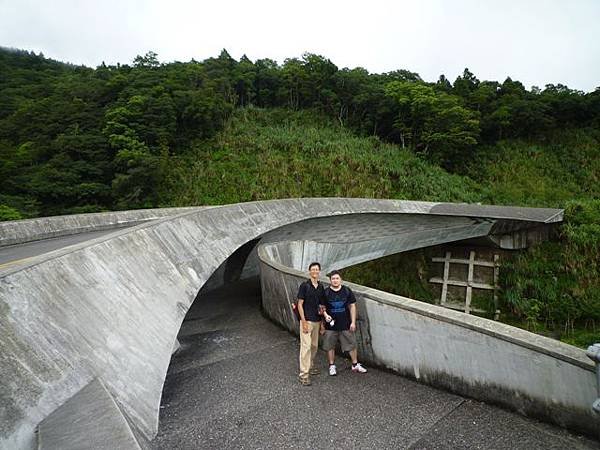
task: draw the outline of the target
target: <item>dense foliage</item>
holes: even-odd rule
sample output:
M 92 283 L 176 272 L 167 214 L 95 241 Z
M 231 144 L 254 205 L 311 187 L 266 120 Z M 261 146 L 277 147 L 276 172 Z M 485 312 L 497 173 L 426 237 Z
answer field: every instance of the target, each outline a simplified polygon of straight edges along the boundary
M 371 74 L 363 68 L 340 69 L 327 58 L 312 54 L 286 59 L 282 65 L 268 59 L 252 61 L 245 57 L 236 62 L 225 50 L 217 57 L 201 61 L 161 63 L 153 52 L 135 58 L 131 65 L 101 66 L 94 69 L 60 63 L 29 52 L 0 49 L 0 177 L 3 181 L 0 193 L 0 219 L 112 209 L 159 206 L 161 188 L 170 158 L 181 155 L 222 130 L 234 110 L 241 107 L 280 108 L 316 111 L 359 135 L 379 137 L 387 142 L 395 143 L 447 169 L 464 173 L 475 156 L 492 157 L 495 141 L 508 138 L 540 139 L 557 128 L 597 127 L 600 122 L 600 89 L 587 94 L 557 84 L 526 90 L 522 84 L 509 78 L 503 82 L 479 81 L 468 69 L 451 84 L 443 75 L 436 83 L 426 83 L 416 73 L 400 70 L 384 74 Z
M 343 275 L 344 279 L 363 285 L 373 286 L 380 290 L 429 303 L 435 303 L 440 300 L 429 282 L 431 270 L 431 254 L 423 250 L 415 250 L 392 255 L 375 260 L 369 261 L 343 269 Z
M 477 149 L 476 157 L 469 164 L 466 170 L 472 179 L 490 187 L 488 201 L 493 204 L 556 207 L 564 208 L 568 201 L 575 199 L 600 199 L 600 128 L 572 128 L 549 132 L 543 140 L 528 142 L 522 139 L 502 140 L 493 145 L 481 146 Z
M 526 318 L 534 327 L 541 323 L 546 327 L 557 331 L 573 329 L 576 321 L 600 321 L 600 315 L 600 241 L 600 200 L 570 202 L 565 211 L 565 224 L 562 228 L 562 244 L 554 242 L 544 243 L 515 258 L 503 272 L 502 284 L 507 305 L 519 316 Z

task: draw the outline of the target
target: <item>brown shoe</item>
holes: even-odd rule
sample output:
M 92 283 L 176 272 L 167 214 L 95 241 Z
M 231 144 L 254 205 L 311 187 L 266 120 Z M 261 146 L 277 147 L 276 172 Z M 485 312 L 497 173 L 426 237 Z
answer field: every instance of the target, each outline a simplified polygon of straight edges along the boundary
M 314 367 L 310 369 L 309 372 L 310 375 L 319 375 L 320 373 L 320 369 L 319 369 L 315 367 Z
M 310 386 L 311 384 L 310 379 L 308 378 L 299 378 L 299 381 L 301 385 L 306 386 Z

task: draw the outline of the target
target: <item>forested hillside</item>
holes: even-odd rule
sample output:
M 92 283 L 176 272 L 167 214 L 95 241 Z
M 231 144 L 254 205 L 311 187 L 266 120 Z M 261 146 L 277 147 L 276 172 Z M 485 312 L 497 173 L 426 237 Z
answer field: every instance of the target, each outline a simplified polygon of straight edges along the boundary
M 364 165 L 348 189 L 323 177 L 292 187 L 272 186 L 266 174 L 253 182 L 249 171 L 245 182 L 261 187 L 253 194 L 239 188 L 227 196 L 211 194 L 207 180 L 204 187 L 196 183 L 186 198 L 191 204 L 296 195 L 342 195 L 453 199 L 460 198 L 435 189 L 410 191 L 402 183 L 410 183 L 397 168 L 410 152 L 424 163 L 411 159 L 411 164 L 431 164 L 472 178 L 495 193 L 481 199 L 501 203 L 555 205 L 575 195 L 587 196 L 597 183 L 598 130 L 600 122 L 600 90 L 585 94 L 557 84 L 528 90 L 518 81 L 480 81 L 468 69 L 452 83 L 442 75 L 436 83 L 426 83 L 414 72 L 400 70 L 384 74 L 371 74 L 362 68 L 340 69 L 325 57 L 311 54 L 285 60 L 282 65 L 268 59 L 253 61 L 243 57 L 237 62 L 224 51 L 217 57 L 198 62 L 161 64 L 153 52 L 137 57 L 131 65 L 101 66 L 94 69 L 65 64 L 23 51 L 0 49 L 0 217 L 4 219 L 114 209 L 165 206 L 176 200 L 163 192 L 184 158 L 199 158 L 195 168 L 212 174 L 208 161 L 230 151 L 229 160 L 240 158 L 232 167 L 253 167 L 252 155 L 234 147 L 220 148 L 218 143 L 228 141 L 227 130 L 240 130 L 232 121 L 272 120 L 277 114 L 258 114 L 252 111 L 277 108 L 281 111 L 311 111 L 302 117 L 316 117 L 308 128 L 316 133 L 322 121 L 330 131 L 336 127 L 344 139 L 370 138 L 364 144 L 357 140 L 347 148 L 345 159 L 322 163 L 341 163 L 342 170 L 353 172 L 345 163 L 360 146 Z M 544 194 L 530 196 L 532 177 L 544 177 L 549 167 L 559 171 L 552 174 L 553 183 L 568 183 L 567 189 L 544 185 Z M 287 141 L 282 137 L 271 147 L 267 138 L 259 145 L 285 155 L 285 147 L 303 140 L 300 122 Z M 303 153 L 318 161 L 321 144 L 309 137 L 305 146 L 294 148 L 296 165 L 302 167 Z M 465 200 L 480 199 L 480 190 L 465 178 Z M 264 169 L 280 164 L 263 156 Z M 287 171 L 302 170 L 287 162 Z M 377 153 L 373 149 L 383 147 L 385 151 Z M 329 143 L 338 139 L 330 134 Z

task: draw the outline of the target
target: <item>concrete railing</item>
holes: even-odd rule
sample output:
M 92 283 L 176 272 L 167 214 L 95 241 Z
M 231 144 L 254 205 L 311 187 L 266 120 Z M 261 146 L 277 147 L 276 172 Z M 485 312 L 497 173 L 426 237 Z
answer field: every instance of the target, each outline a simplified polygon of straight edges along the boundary
M 598 398 L 594 402 L 592 408 L 595 413 L 600 415 L 600 343 L 597 343 L 589 347 L 586 353 L 591 360 L 595 363 L 596 369 L 597 390 L 597 394 Z
M 596 384 L 594 366 L 581 349 L 510 326 L 347 282 L 357 295 L 359 316 L 357 332 L 361 359 L 373 365 L 390 369 L 402 375 L 470 397 L 502 405 L 510 409 L 548 421 L 576 431 L 599 437 L 600 419 L 592 413 L 591 406 L 596 397 Z M 269 247 L 284 246 L 283 254 L 291 248 L 287 243 L 261 245 L 258 249 L 261 271 L 263 309 L 270 318 L 297 335 L 298 323 L 292 312 L 291 305 L 300 283 L 306 279 L 306 273 L 282 264 L 274 258 L 280 251 Z
M 94 231 L 108 230 L 137 225 L 145 222 L 192 211 L 196 209 L 205 207 L 183 207 L 181 208 L 161 208 L 81 214 L 46 217 L 13 221 L 0 222 L 0 247 L 34 241 Z

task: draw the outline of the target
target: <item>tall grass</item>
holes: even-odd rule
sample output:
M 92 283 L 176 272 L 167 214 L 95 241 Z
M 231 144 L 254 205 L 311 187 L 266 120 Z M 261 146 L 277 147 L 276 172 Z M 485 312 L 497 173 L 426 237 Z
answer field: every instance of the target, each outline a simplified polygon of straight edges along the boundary
M 512 260 L 503 271 L 502 283 L 505 303 L 517 316 L 524 317 L 532 324 L 543 322 L 544 327 L 554 330 L 556 334 L 571 334 L 577 322 L 586 326 L 591 325 L 594 329 L 597 321 L 600 332 L 600 200 L 568 202 L 565 212 L 565 222 L 561 230 L 561 242 L 549 242 L 530 249 Z
M 493 146 L 481 147 L 470 164 L 468 174 L 486 188 L 486 202 L 496 204 L 564 208 L 567 202 L 576 199 L 600 198 L 600 134 L 593 130 L 578 129 L 558 131 L 544 143 L 533 144 L 517 140 L 500 142 Z
M 237 111 L 224 131 L 211 141 L 197 143 L 183 156 L 171 159 L 165 183 L 161 191 L 161 203 L 165 205 L 220 204 L 245 201 L 294 197 L 356 197 L 409 199 L 429 201 L 473 202 L 483 199 L 479 186 L 468 178 L 449 174 L 440 168 L 430 165 L 397 146 L 386 144 L 374 137 L 359 137 L 316 114 L 307 111 L 265 110 L 251 108 Z

